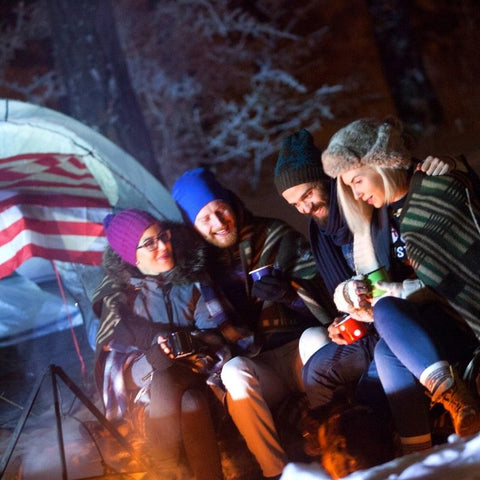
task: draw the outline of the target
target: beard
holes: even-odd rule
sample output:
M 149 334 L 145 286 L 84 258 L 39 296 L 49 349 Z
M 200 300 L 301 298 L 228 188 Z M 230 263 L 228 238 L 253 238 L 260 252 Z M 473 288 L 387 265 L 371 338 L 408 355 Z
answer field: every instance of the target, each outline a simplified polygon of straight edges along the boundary
M 231 247 L 236 244 L 238 238 L 238 234 L 236 229 L 234 229 L 225 236 L 218 237 L 214 234 L 209 235 L 208 238 L 205 238 L 209 243 L 219 248 L 227 248 Z
M 329 209 L 327 204 L 323 203 L 319 203 L 312 205 L 312 210 L 308 213 L 308 217 L 313 219 L 319 226 L 324 227 L 328 224 L 329 216 Z M 321 215 L 316 214 L 322 211 L 323 208 L 323 211 Z

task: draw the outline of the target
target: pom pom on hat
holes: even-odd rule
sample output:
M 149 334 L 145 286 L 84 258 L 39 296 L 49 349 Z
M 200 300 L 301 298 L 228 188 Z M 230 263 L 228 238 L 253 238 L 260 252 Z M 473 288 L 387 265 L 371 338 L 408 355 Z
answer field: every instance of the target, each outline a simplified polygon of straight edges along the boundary
M 213 173 L 205 167 L 190 170 L 185 172 L 174 184 L 172 190 L 172 195 L 177 204 L 189 221 L 194 224 L 196 216 L 203 207 L 212 201 L 217 200 L 221 200 L 231 204 L 231 198 L 228 190 L 223 187 L 216 179 Z
M 372 118 L 366 118 L 357 120 L 336 132 L 332 137 L 327 148 L 322 154 L 323 169 L 327 175 L 334 178 L 348 170 L 366 165 L 387 167 L 401 169 L 407 169 L 412 165 L 411 155 L 401 123 L 398 119 L 391 117 L 383 121 Z
M 157 219 L 145 211 L 134 209 L 128 209 L 115 214 L 109 214 L 104 218 L 103 223 L 107 239 L 112 249 L 126 262 L 132 265 L 136 266 L 136 250 L 139 242 L 145 230 L 154 224 L 159 223 Z
M 314 144 L 313 137 L 305 128 L 284 139 L 280 150 L 278 160 L 274 172 L 274 182 L 278 192 L 281 195 L 286 190 L 296 185 L 328 179 L 323 170 L 321 162 L 321 153 Z

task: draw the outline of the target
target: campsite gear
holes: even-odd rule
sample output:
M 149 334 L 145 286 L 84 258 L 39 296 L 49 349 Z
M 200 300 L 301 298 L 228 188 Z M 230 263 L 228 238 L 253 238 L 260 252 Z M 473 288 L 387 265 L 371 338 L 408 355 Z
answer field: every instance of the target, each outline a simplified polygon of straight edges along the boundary
M 180 358 L 191 354 L 194 352 L 192 339 L 189 333 L 185 331 L 177 331 L 169 334 L 167 342 L 170 349 L 175 358 Z
M 346 315 L 337 325 L 341 332 L 342 337 L 350 344 L 365 336 L 367 334 L 368 328 L 366 323 L 357 320 L 353 318 L 349 315 Z
M 33 294 L 28 303 L 20 300 L 14 304 L 12 297 L 1 295 L 7 304 L 2 319 L 8 317 L 8 324 L 3 323 L 0 333 L 2 344 L 13 344 L 20 339 L 30 338 L 68 327 L 69 322 L 58 314 L 61 308 L 45 308 L 53 295 L 47 296 L 37 279 L 44 277 L 45 265 L 52 271 L 51 278 L 55 279 L 53 271 L 44 259 L 55 263 L 55 267 L 68 290 L 80 306 L 90 345 L 94 348 L 98 321 L 91 309 L 92 294 L 101 277 L 101 263 L 103 252 L 107 244 L 102 224 L 103 218 L 114 210 L 137 208 L 149 211 L 154 217 L 162 220 L 181 221 L 181 213 L 166 188 L 132 157 L 105 137 L 70 117 L 49 109 L 14 100 L 0 99 L 0 188 L 2 197 L 2 239 L 0 243 L 0 288 L 25 275 L 25 281 L 31 280 Z M 34 319 L 34 309 L 40 312 Z M 51 315 L 39 314 L 52 311 Z
M 271 276 L 277 276 L 279 269 L 275 267 L 273 266 L 275 265 L 265 265 L 249 272 L 249 274 L 251 277 L 253 281 L 257 281 L 261 279 L 264 275 Z
M 373 298 L 379 297 L 386 293 L 386 291 L 376 287 L 376 283 L 380 281 L 390 281 L 389 275 L 385 267 L 381 267 L 371 272 L 366 275 L 367 283 L 371 289 L 371 293 Z

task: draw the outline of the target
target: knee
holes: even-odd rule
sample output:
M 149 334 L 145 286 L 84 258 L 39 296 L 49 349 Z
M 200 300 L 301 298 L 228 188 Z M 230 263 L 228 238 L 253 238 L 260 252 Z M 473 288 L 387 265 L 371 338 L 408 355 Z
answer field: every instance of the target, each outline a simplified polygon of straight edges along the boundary
M 234 389 L 238 391 L 239 389 L 246 390 L 251 383 L 252 379 L 255 378 L 255 370 L 253 362 L 249 359 L 245 357 L 238 356 L 228 361 L 223 367 L 221 373 L 221 378 L 224 385 L 227 390 L 230 391 Z
M 206 402 L 205 398 L 202 392 L 198 390 L 194 389 L 189 389 L 184 392 L 182 396 L 181 404 L 182 412 L 197 412 L 205 408 Z
M 380 328 L 394 318 L 395 314 L 399 307 L 399 300 L 401 303 L 402 300 L 395 297 L 390 296 L 386 296 L 379 299 L 374 305 L 373 310 L 375 325 L 378 328 Z
M 312 327 L 305 330 L 302 334 L 299 340 L 299 354 L 303 365 L 305 365 L 310 357 L 317 351 L 325 345 L 330 342 L 327 329 L 323 327 L 319 326 L 320 327 Z

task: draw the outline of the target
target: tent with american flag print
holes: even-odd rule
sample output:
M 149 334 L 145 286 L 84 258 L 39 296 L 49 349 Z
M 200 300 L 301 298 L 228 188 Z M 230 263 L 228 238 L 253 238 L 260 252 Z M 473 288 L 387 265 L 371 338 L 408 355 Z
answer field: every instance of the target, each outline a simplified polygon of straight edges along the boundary
M 102 254 L 106 244 L 102 224 L 103 217 L 113 209 L 138 208 L 147 210 L 160 219 L 181 220 L 180 213 L 165 187 L 128 154 L 103 136 L 78 121 L 49 109 L 13 100 L 0 99 L 0 317 L 0 345 L 2 339 L 13 342 L 26 331 L 41 332 L 43 327 L 38 323 L 51 321 L 42 306 L 39 313 L 31 310 L 36 289 L 27 292 L 18 282 L 25 282 L 23 275 L 38 277 L 52 269 L 80 305 L 84 317 L 89 316 L 89 296 L 98 280 Z M 22 301 L 22 291 L 26 298 L 16 307 L 11 291 L 16 291 Z M 8 286 L 12 281 L 17 282 L 14 290 Z

